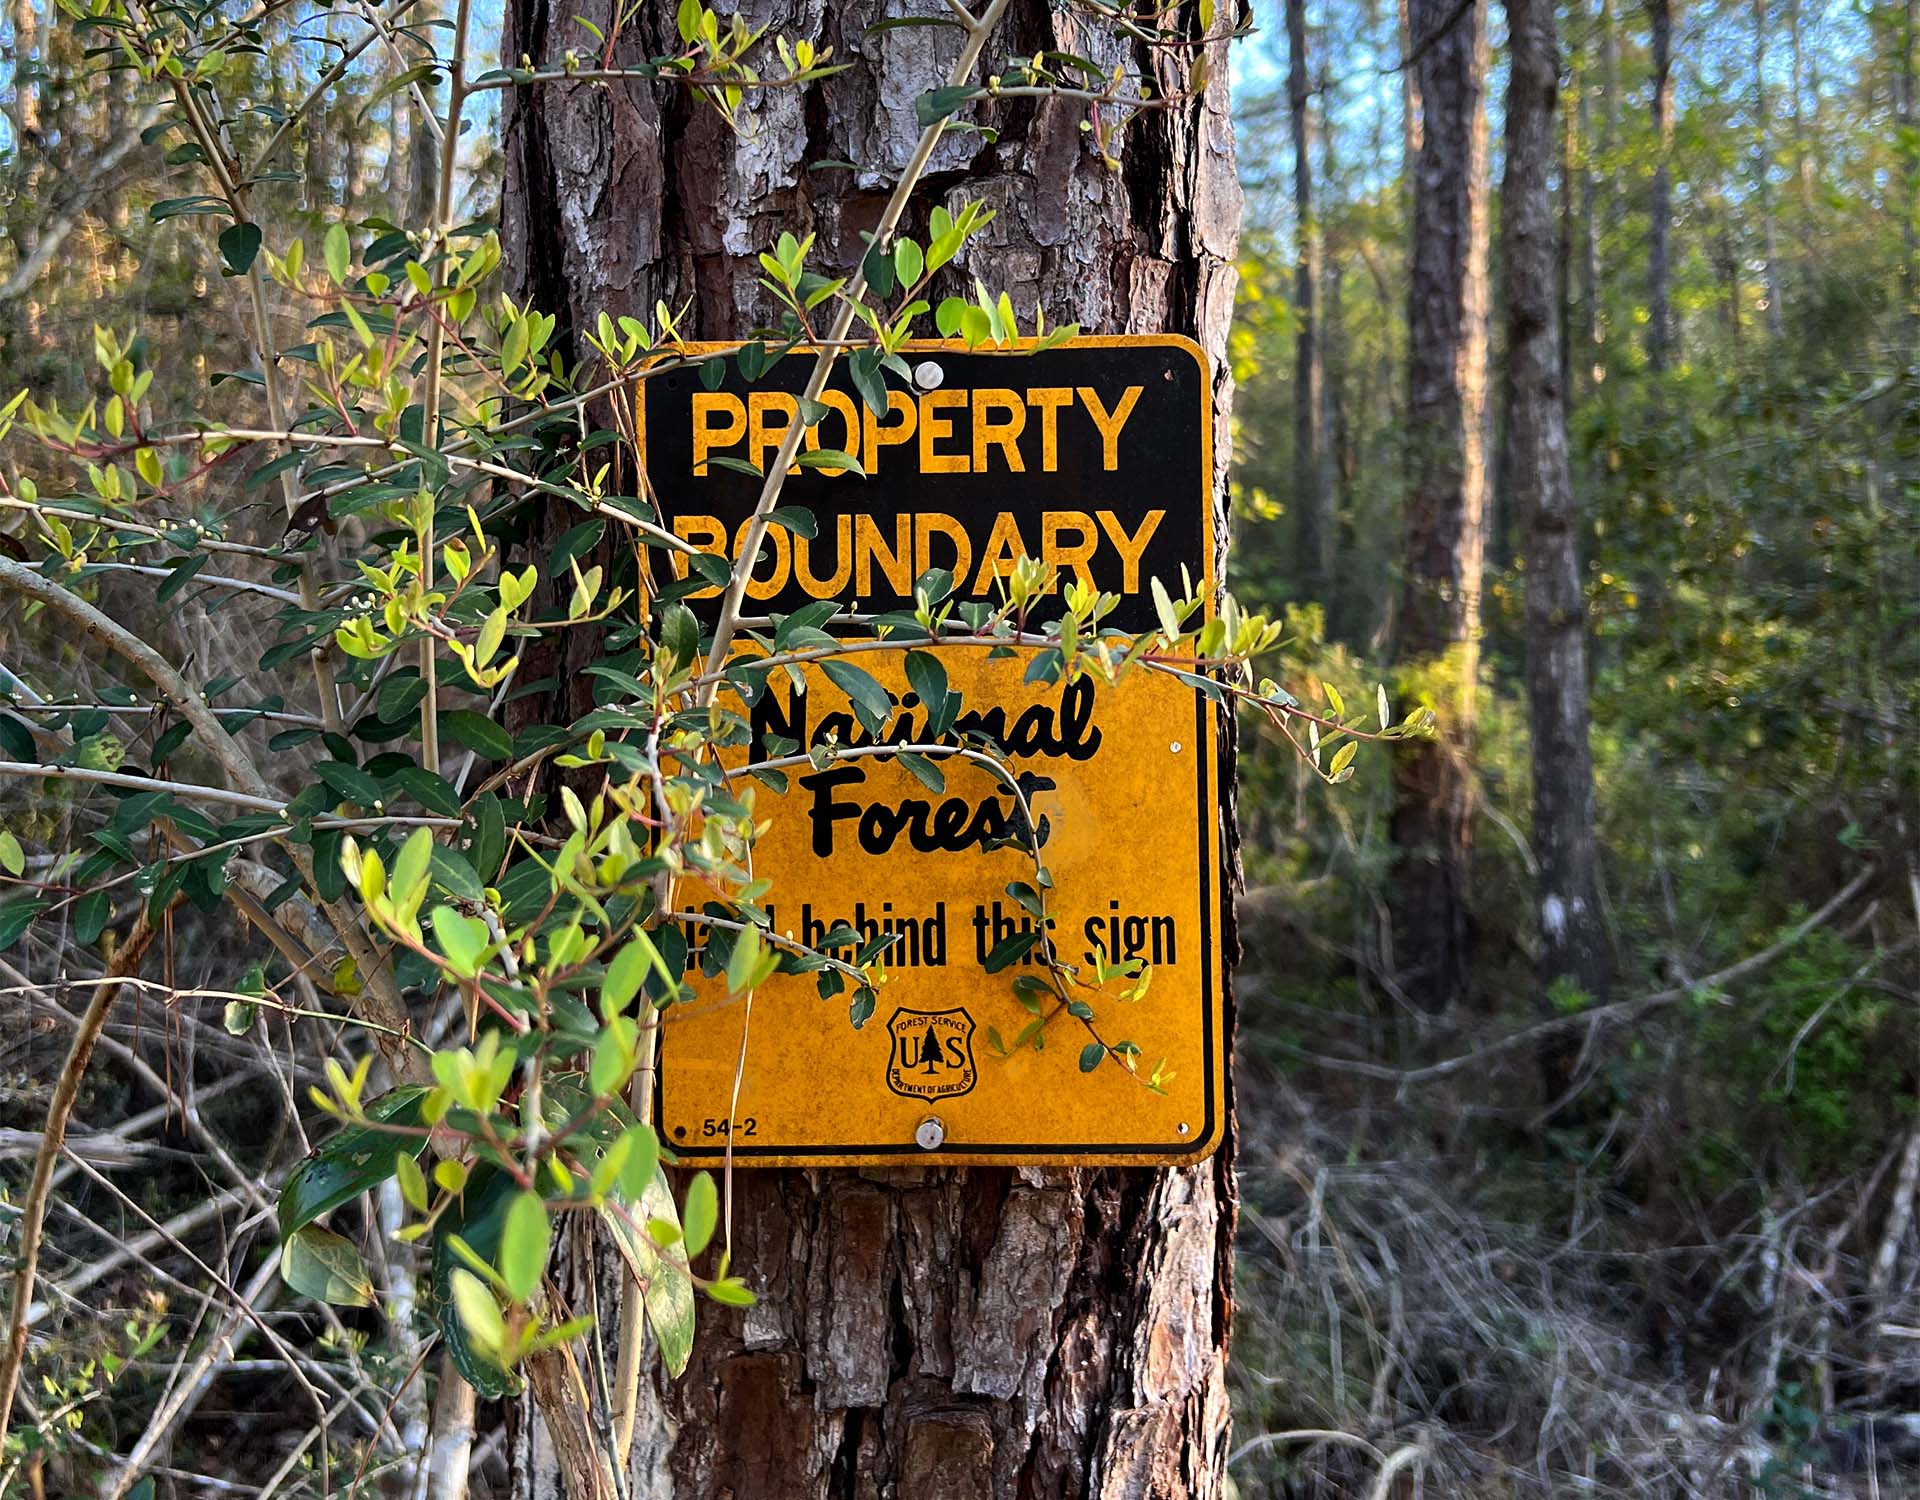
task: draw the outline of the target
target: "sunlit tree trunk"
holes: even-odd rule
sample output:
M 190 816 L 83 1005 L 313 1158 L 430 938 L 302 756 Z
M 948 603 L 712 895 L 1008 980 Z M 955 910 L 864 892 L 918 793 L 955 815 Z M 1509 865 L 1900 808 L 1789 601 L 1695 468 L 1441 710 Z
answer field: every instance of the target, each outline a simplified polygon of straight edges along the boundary
M 763 1298 L 745 1313 L 708 1307 L 687 1375 L 649 1385 L 627 1477 L 635 1497 L 789 1500 L 842 1495 L 904 1500 L 1221 1495 L 1229 1411 L 1223 1373 L 1234 1204 L 1230 1150 L 1188 1170 L 740 1171 L 734 1179 L 733 1262 Z M 555 85 L 517 98 L 507 117 L 503 241 L 517 288 L 576 332 L 603 312 L 649 318 L 657 300 L 690 308 L 680 328 L 694 338 L 728 338 L 777 321 L 754 257 L 784 230 L 819 235 L 814 261 L 823 271 L 850 268 L 919 135 L 913 99 L 941 82 L 959 46 L 951 29 L 868 30 L 900 6 L 869 0 L 829 7 L 773 0 L 755 21 L 826 46 L 852 67 L 806 96 L 790 90 L 748 96 L 739 133 L 682 91 L 638 85 Z M 1080 129 L 1081 104 L 1017 100 L 994 111 L 998 142 L 956 131 L 935 149 L 930 186 L 905 227 L 923 237 L 931 205 L 983 198 L 999 215 L 935 296 L 983 282 L 1090 332 L 1185 331 L 1213 353 L 1223 417 L 1239 201 L 1221 46 L 1202 98 L 1144 118 L 1126 138 L 1118 174 L 1104 166 Z M 1181 92 L 1187 62 L 1175 49 L 1149 48 L 1038 0 L 1018 0 L 989 46 L 989 59 L 1054 48 L 1154 73 L 1157 95 Z M 587 40 L 574 14 L 614 30 L 607 0 L 510 0 L 503 52 L 551 67 Z M 616 64 L 677 50 L 674 3 L 645 0 L 611 47 Z M 593 646 L 576 632 L 525 673 L 563 683 L 556 716 L 581 711 Z M 519 1495 L 558 1500 L 557 1464 L 537 1421 L 522 1420 L 513 1443 Z M 620 1270 L 600 1246 L 575 1245 L 569 1279 L 577 1302 L 596 1281 L 603 1319 L 619 1304 Z M 533 557 L 578 514 L 548 516 L 527 545 Z M 1224 526 L 1224 467 L 1216 471 L 1216 513 Z M 937 1 L 911 7 L 920 16 L 948 15 Z
M 1671 65 L 1672 16 L 1671 0 L 1647 0 L 1651 26 L 1652 88 L 1651 108 L 1656 155 L 1649 200 L 1648 296 L 1649 314 L 1646 344 L 1649 367 L 1656 373 L 1665 372 L 1669 361 L 1672 330 L 1669 302 L 1669 244 L 1671 225 L 1671 175 L 1673 87 Z
M 1414 172 L 1423 137 L 1419 74 L 1414 56 L 1418 32 L 1413 23 L 1410 8 L 1411 0 L 1397 0 L 1398 35 L 1403 62 L 1400 71 L 1402 102 L 1403 167 L 1407 200 L 1410 208 L 1414 191 Z
M 1549 178 L 1556 93 L 1556 27 L 1552 0 L 1505 0 L 1512 43 L 1506 118 L 1506 165 L 1502 191 L 1502 260 L 1506 281 L 1507 355 L 1512 371 L 1510 451 L 1516 508 L 1525 532 L 1527 671 L 1533 770 L 1533 846 L 1538 866 L 1536 893 L 1542 986 L 1571 981 L 1592 997 L 1603 993 L 1608 975 L 1600 902 L 1590 755 L 1586 611 L 1580 556 L 1580 515 L 1571 479 L 1562 384 L 1561 329 L 1555 306 L 1554 236 Z
M 1398 757 L 1392 833 L 1395 848 L 1394 955 L 1404 986 L 1419 1005 L 1437 1012 L 1464 996 L 1469 982 L 1468 901 L 1472 789 L 1468 766 L 1474 724 L 1487 478 L 1483 449 L 1487 332 L 1487 135 L 1483 96 L 1488 46 L 1484 0 L 1459 8 L 1450 0 L 1414 0 L 1409 9 L 1424 122 L 1416 169 L 1410 261 L 1408 439 L 1410 460 L 1404 580 L 1397 654 L 1409 686 L 1430 696 L 1439 713 L 1445 741 L 1410 749 Z
M 11 11 L 13 42 L 10 63 L 12 94 L 9 116 L 13 129 L 15 152 L 21 152 L 23 139 L 39 132 L 38 86 L 31 78 L 21 76 L 24 66 L 35 57 L 38 46 L 38 19 L 34 0 L 13 0 Z
M 1314 213 L 1311 157 L 1313 128 L 1307 49 L 1305 0 L 1286 0 L 1286 14 L 1289 60 L 1289 114 L 1293 147 L 1296 238 L 1294 290 L 1295 340 L 1293 494 L 1298 585 L 1307 598 L 1324 599 L 1331 570 L 1332 524 L 1324 463 L 1323 357 L 1321 331 L 1316 325 L 1316 299 L 1321 269 L 1321 230 Z

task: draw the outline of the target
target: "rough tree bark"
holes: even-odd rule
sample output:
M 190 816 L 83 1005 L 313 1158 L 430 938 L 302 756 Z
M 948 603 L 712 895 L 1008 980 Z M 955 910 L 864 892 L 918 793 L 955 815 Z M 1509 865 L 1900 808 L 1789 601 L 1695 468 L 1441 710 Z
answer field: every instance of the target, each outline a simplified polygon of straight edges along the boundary
M 1607 981 L 1607 954 L 1598 898 L 1598 867 L 1590 754 L 1586 608 L 1580 559 L 1579 510 L 1571 479 L 1565 413 L 1560 321 L 1556 315 L 1555 241 L 1549 180 L 1557 80 L 1557 46 L 1553 0 L 1506 0 L 1512 51 L 1506 118 L 1506 168 L 1502 191 L 1502 255 L 1507 295 L 1507 356 L 1513 373 L 1509 442 L 1516 506 L 1525 531 L 1527 670 L 1533 769 L 1533 846 L 1539 868 L 1536 882 L 1542 985 L 1569 979 L 1599 997 Z
M 1223 1373 L 1235 1199 L 1230 1148 L 1190 1171 L 743 1171 L 734 1178 L 734 1262 L 763 1296 L 744 1314 L 706 1307 L 688 1374 L 649 1393 L 628 1475 L 633 1496 L 789 1500 L 811 1497 L 1216 1497 L 1222 1490 L 1228 1409 Z M 516 100 L 508 117 L 504 242 L 523 295 L 579 330 L 603 311 L 647 317 L 657 300 L 692 308 L 680 327 L 692 338 L 736 337 L 775 321 L 754 257 L 784 230 L 818 232 L 817 265 L 850 269 L 917 137 L 914 97 L 941 82 L 960 45 L 951 29 L 867 30 L 899 5 L 761 0 L 745 7 L 751 21 L 826 44 L 851 68 L 812 92 L 751 95 L 739 134 L 683 93 L 636 84 L 552 86 Z M 1222 352 L 1232 308 L 1239 203 L 1223 56 L 1214 55 L 1204 97 L 1146 117 L 1127 135 L 1120 173 L 1105 168 L 1079 128 L 1083 108 L 1067 101 L 1008 101 L 991 111 L 998 142 L 967 132 L 943 138 L 908 228 L 921 236 L 932 204 L 983 198 L 999 215 L 935 292 L 968 290 L 976 274 L 1030 311 L 1095 332 L 1185 331 L 1213 352 L 1222 417 L 1230 394 Z M 1016 0 L 984 63 L 1053 48 L 1156 73 L 1159 92 L 1181 92 L 1186 60 L 1083 22 L 1043 0 Z M 575 13 L 611 30 L 609 0 L 509 0 L 504 54 L 550 67 L 583 41 Z M 611 49 L 616 65 L 677 47 L 672 0 L 644 0 Z M 521 1495 L 557 1496 L 553 1456 L 536 1424 L 522 1423 L 513 1444 Z M 603 1315 L 610 1314 L 619 1272 L 595 1246 L 573 1248 L 581 1273 L 595 1274 Z M 583 642 L 568 641 L 569 656 L 528 669 L 579 698 Z M 914 0 L 914 15 L 946 16 L 939 0 Z M 1224 529 L 1224 444 L 1214 499 Z
M 1647 0 L 1651 29 L 1652 87 L 1651 112 L 1655 138 L 1656 162 L 1650 190 L 1648 269 L 1649 319 L 1646 340 L 1648 364 L 1654 373 L 1664 372 L 1668 366 L 1672 331 L 1669 301 L 1669 246 L 1671 223 L 1671 174 L 1673 87 L 1671 66 L 1672 0 Z
M 1293 472 L 1297 584 L 1305 597 L 1325 601 L 1331 573 L 1332 517 L 1324 456 L 1325 442 L 1322 340 L 1316 322 L 1316 300 L 1321 270 L 1321 233 L 1314 211 L 1311 162 L 1313 127 L 1307 51 L 1305 0 L 1286 0 L 1289 112 L 1294 159 L 1294 195 L 1296 244 L 1294 290 L 1297 325 L 1293 395 L 1294 435 Z
M 1424 128 L 1415 173 L 1415 209 L 1410 243 L 1408 440 L 1410 461 L 1404 584 L 1401 593 L 1398 656 L 1411 686 L 1432 696 L 1441 720 L 1442 742 L 1413 747 L 1396 759 L 1394 936 L 1395 960 L 1408 994 L 1425 1009 L 1439 1012 L 1466 994 L 1469 979 L 1468 885 L 1472 789 L 1467 767 L 1474 722 L 1487 479 L 1482 439 L 1486 402 L 1488 217 L 1487 136 L 1483 96 L 1488 47 L 1485 1 L 1413 0 L 1409 10 Z

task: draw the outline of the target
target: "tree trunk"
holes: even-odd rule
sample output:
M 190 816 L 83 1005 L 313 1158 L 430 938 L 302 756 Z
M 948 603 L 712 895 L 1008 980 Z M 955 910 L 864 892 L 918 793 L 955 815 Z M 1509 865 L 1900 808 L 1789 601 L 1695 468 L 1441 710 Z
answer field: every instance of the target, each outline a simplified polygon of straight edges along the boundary
M 743 1313 L 706 1306 L 688 1373 L 647 1389 L 628 1478 L 634 1497 L 800 1500 L 804 1497 L 1216 1497 L 1223 1490 L 1228 1414 L 1224 1375 L 1235 1198 L 1230 1145 L 1204 1164 L 1186 1170 L 743 1170 L 734 1175 L 731 1220 L 734 1263 L 762 1298 Z M 738 134 L 686 93 L 634 83 L 554 85 L 516 97 L 506 120 L 505 255 L 525 296 L 578 331 L 604 312 L 648 318 L 657 300 L 691 307 L 679 325 L 689 338 L 732 338 L 777 321 L 754 257 L 784 230 L 819 235 L 813 261 L 827 275 L 850 269 L 918 138 L 914 97 L 942 83 L 960 42 L 945 28 L 867 29 L 898 5 L 771 0 L 753 7 L 754 23 L 826 46 L 852 67 L 812 91 L 748 94 Z M 1011 100 L 990 109 L 997 144 L 972 131 L 944 136 L 906 228 L 922 238 L 931 206 L 979 197 L 999 214 L 934 294 L 970 292 L 973 278 L 1089 332 L 1185 331 L 1212 353 L 1223 420 L 1229 395 L 1223 347 L 1232 310 L 1239 199 L 1221 43 L 1202 99 L 1146 116 L 1125 136 L 1120 173 L 1103 166 L 1071 101 Z M 1017 0 L 982 61 L 1057 49 L 1156 74 L 1156 96 L 1181 92 L 1189 58 L 1121 38 L 1040 0 Z M 582 41 L 574 0 L 510 0 L 503 54 L 551 67 Z M 619 31 L 606 0 L 587 0 L 583 14 L 611 33 L 616 66 L 678 49 L 673 3 L 647 0 Z M 539 1424 L 521 1421 L 512 1446 L 520 1495 L 557 1500 L 556 1464 Z M 590 1276 L 609 1324 L 621 1272 L 602 1246 L 575 1246 L 575 1301 Z M 563 657 L 526 668 L 578 700 L 590 644 L 569 640 Z M 1214 505 L 1225 524 L 1223 444 Z M 946 16 L 939 0 L 919 0 L 914 15 Z M 579 519 L 548 516 L 547 539 Z
M 1353 615 L 1348 603 L 1352 592 L 1342 584 L 1342 563 L 1353 556 L 1354 425 L 1350 408 L 1351 362 L 1345 311 L 1344 283 L 1349 244 L 1335 233 L 1324 236 L 1320 327 L 1323 355 L 1322 482 L 1329 496 L 1327 507 L 1332 524 L 1325 601 L 1327 639 L 1338 639 Z M 1330 197 L 1340 191 L 1332 119 L 1334 113 L 1333 84 L 1323 62 L 1321 75 L 1323 196 Z
M 1651 370 L 1657 374 L 1668 369 L 1672 326 L 1669 307 L 1669 242 L 1671 222 L 1671 171 L 1673 90 L 1671 68 L 1672 0 L 1647 0 L 1651 26 L 1652 76 L 1652 115 L 1656 155 L 1649 205 L 1648 298 L 1647 358 Z
M 1397 0 L 1397 23 L 1401 57 L 1403 152 L 1403 170 L 1406 198 L 1410 211 L 1413 199 L 1415 170 L 1423 139 L 1422 107 L 1418 64 L 1414 57 L 1418 32 L 1411 18 L 1411 0 Z
M 1812 209 L 1812 182 L 1811 161 L 1807 148 L 1805 112 L 1803 90 L 1806 75 L 1801 0 L 1788 0 L 1791 55 L 1790 114 L 1797 200 L 1800 213 L 1799 231 L 1805 234 L 1806 220 Z
M 1467 769 L 1474 722 L 1487 478 L 1484 457 L 1488 231 L 1487 136 L 1483 96 L 1488 46 L 1484 0 L 1459 10 L 1452 0 L 1412 0 L 1411 13 L 1424 130 L 1415 175 L 1415 209 L 1410 242 L 1408 439 L 1410 460 L 1405 579 L 1401 597 L 1398 656 L 1410 687 L 1430 696 L 1440 716 L 1443 742 L 1412 747 L 1396 761 L 1394 942 L 1403 985 L 1420 1006 L 1438 1012 L 1466 994 L 1469 978 L 1467 898 L 1472 789 Z
M 1761 227 L 1767 333 L 1777 338 L 1782 333 L 1784 311 L 1777 256 L 1777 241 L 1771 184 L 1772 160 L 1769 95 L 1765 73 L 1769 0 L 1754 0 L 1753 88 L 1755 94 L 1753 160 L 1755 197 Z
M 1308 69 L 1305 0 L 1286 0 L 1286 16 L 1289 56 L 1289 109 L 1294 158 L 1294 202 L 1296 219 L 1295 314 L 1297 321 L 1293 394 L 1294 434 L 1293 466 L 1297 584 L 1302 597 L 1324 601 L 1331 572 L 1331 516 L 1324 464 L 1323 361 L 1315 305 L 1321 269 L 1321 235 L 1313 210 L 1311 92 Z
M 1552 0 L 1506 0 L 1511 50 L 1505 177 L 1502 192 L 1502 261 L 1506 277 L 1507 353 L 1512 375 L 1509 445 L 1517 509 L 1525 527 L 1527 674 L 1531 730 L 1541 978 L 1543 986 L 1569 980 L 1597 999 L 1607 983 L 1606 947 L 1598 897 L 1598 866 L 1590 757 L 1586 611 L 1579 543 L 1579 511 L 1571 480 L 1555 295 L 1554 236 L 1549 180 L 1556 88 L 1556 29 Z
M 1900 369 L 1909 368 L 1920 345 L 1920 217 L 1920 153 L 1909 148 L 1903 152 L 1902 233 L 1902 312 L 1898 349 Z M 1900 61 L 1896 87 L 1896 122 L 1900 139 L 1910 140 L 1916 124 L 1916 0 L 1905 0 L 1900 30 Z
M 38 85 L 29 77 L 22 77 L 22 71 L 39 60 L 34 56 L 38 48 L 38 18 L 34 0 L 13 0 L 11 15 L 13 30 L 11 66 L 13 91 L 9 111 L 13 132 L 13 149 L 16 156 L 22 156 L 31 148 L 25 144 L 27 139 L 39 133 Z

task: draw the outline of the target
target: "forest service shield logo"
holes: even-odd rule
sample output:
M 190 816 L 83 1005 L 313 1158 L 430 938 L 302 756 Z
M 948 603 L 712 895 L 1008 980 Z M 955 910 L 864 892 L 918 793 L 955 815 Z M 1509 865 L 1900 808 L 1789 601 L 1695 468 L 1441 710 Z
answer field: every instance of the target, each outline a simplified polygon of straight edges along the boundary
M 968 1094 L 978 1078 L 970 1041 L 976 1025 L 966 1009 L 958 1008 L 932 1012 L 902 1008 L 896 1010 L 887 1025 L 892 1040 L 886 1079 L 890 1089 L 900 1096 L 932 1100 L 951 1098 Z

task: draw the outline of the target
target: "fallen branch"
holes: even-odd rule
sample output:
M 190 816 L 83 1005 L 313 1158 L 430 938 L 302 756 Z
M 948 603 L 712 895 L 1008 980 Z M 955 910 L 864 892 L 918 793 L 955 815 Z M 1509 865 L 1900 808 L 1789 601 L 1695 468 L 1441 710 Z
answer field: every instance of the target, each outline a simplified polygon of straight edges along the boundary
M 1874 877 L 1875 867 L 1864 867 L 1832 898 L 1769 946 L 1725 968 L 1686 985 L 1672 987 L 1638 997 L 1548 1019 L 1523 1028 L 1479 1049 L 1413 1069 L 1399 1069 L 1380 1064 L 1313 1053 L 1276 1041 L 1274 1045 L 1318 1067 L 1406 1086 L 1447 1077 L 1560 1033 L 1636 1017 L 1648 1011 L 1731 984 L 1767 966 L 1830 921 Z

